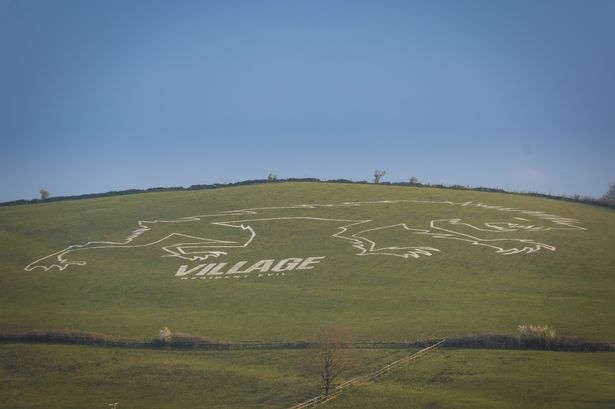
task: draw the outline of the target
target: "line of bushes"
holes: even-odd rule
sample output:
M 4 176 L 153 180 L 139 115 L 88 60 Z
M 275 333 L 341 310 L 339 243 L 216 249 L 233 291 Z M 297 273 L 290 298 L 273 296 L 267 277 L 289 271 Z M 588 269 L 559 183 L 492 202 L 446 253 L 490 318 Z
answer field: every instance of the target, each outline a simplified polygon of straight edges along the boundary
M 146 193 L 159 192 L 182 191 L 213 189 L 228 187 L 269 183 L 267 179 L 255 179 L 253 180 L 247 180 L 238 182 L 226 183 L 204 184 L 192 185 L 188 187 L 177 186 L 173 187 L 156 187 L 145 189 L 130 189 L 118 191 L 111 191 L 103 193 L 95 193 L 79 195 L 63 196 L 51 197 L 44 199 L 32 199 L 28 200 L 24 199 L 0 203 L 0 206 L 7 206 L 27 204 L 34 204 L 46 202 L 53 202 L 71 200 L 79 200 L 95 198 L 119 196 Z M 282 180 L 279 182 L 320 182 L 320 179 L 310 178 L 291 178 Z
M 525 324 L 518 327 L 518 334 L 494 333 L 477 333 L 455 338 L 448 338 L 444 344 L 447 347 L 484 349 L 525 349 L 558 351 L 579 352 L 586 352 L 607 351 L 615 349 L 613 345 L 608 342 L 595 340 L 587 338 L 575 336 L 559 336 L 554 329 L 547 325 L 529 325 Z M 434 342 L 433 338 L 417 342 L 419 346 L 428 345 Z
M 7 342 L 58 343 L 67 344 L 102 345 L 124 345 L 132 341 L 113 336 L 104 335 L 93 332 L 70 329 L 64 329 L 34 330 L 22 334 L 0 333 L 0 342 Z
M 189 187 L 157 187 L 145 189 L 131 189 L 120 191 L 112 191 L 104 193 L 100 193 L 66 196 L 50 197 L 44 200 L 38 199 L 25 200 L 25 199 L 0 203 L 0 207 L 18 205 L 71 200 L 76 200 L 156 192 L 202 190 L 238 186 L 272 183 L 269 179 L 254 179 L 229 183 L 202 184 L 192 185 Z M 455 184 L 451 185 L 421 183 L 397 182 L 383 182 L 382 185 L 402 186 L 435 188 L 459 190 L 466 190 L 499 193 L 517 194 L 559 200 L 580 202 L 581 203 L 605 207 L 615 208 L 615 201 L 599 199 L 577 195 L 573 196 L 559 196 L 534 192 L 511 192 L 500 188 L 472 187 Z M 368 184 L 366 180 L 360 181 L 355 181 L 347 179 L 337 179 L 323 180 L 316 178 L 289 178 L 285 179 L 276 179 L 274 183 L 297 182 L 336 183 L 359 184 Z
M 251 349 L 303 349 L 309 346 L 309 341 L 244 341 L 237 343 L 230 343 L 214 338 L 174 332 L 170 338 L 159 337 L 152 339 L 135 340 L 71 329 L 60 330 L 36 330 L 21 334 L 0 333 L 0 343 L 50 343 L 143 348 L 202 349 L 232 350 Z M 557 336 L 552 339 L 534 335 L 526 336 L 501 333 L 477 333 L 455 338 L 448 338 L 443 346 L 455 348 L 488 349 L 527 349 L 576 352 L 590 352 L 615 350 L 615 345 L 606 342 L 575 336 Z M 423 348 L 431 345 L 440 340 L 431 338 L 412 342 L 376 341 L 359 340 L 353 343 L 354 348 L 407 348 L 418 347 Z
M 156 338 L 139 340 L 101 334 L 87 331 L 66 328 L 62 329 L 34 330 L 19 334 L 13 333 L 0 333 L 0 343 L 32 343 L 88 345 L 139 348 L 162 348 L 185 349 L 222 349 L 226 350 L 257 349 L 302 349 L 307 347 L 307 341 L 244 341 L 237 343 L 230 343 L 212 337 L 192 335 L 174 331 L 169 337 L 160 336 Z
M 485 333 L 483 334 L 473 334 L 458 338 L 447 339 L 444 346 L 449 347 L 467 348 L 488 349 L 526 349 L 577 352 L 585 352 L 608 351 L 613 349 L 609 343 L 576 336 L 561 336 L 551 342 L 540 338 L 535 338 L 521 339 L 515 335 L 495 333 Z

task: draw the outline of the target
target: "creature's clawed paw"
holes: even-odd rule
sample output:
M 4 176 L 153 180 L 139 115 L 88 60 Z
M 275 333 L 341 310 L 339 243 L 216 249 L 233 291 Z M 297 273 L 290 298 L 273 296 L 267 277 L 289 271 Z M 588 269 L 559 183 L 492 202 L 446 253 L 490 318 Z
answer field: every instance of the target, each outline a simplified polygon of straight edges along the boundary
M 502 249 L 496 252 L 505 255 L 524 254 L 528 254 L 536 252 L 543 249 L 553 251 L 555 251 L 556 247 L 542 243 L 534 242 L 530 240 L 520 240 L 521 244 L 522 243 L 526 245 L 513 248 L 506 249 Z
M 218 257 L 222 255 L 227 255 L 227 253 L 222 251 L 207 251 L 207 252 L 191 255 L 185 255 L 187 254 L 179 255 L 164 255 L 161 257 L 176 257 L 191 261 L 201 261 L 206 260 L 211 257 Z
M 380 248 L 376 250 L 371 252 L 371 254 L 385 255 L 389 255 L 404 258 L 406 259 L 411 258 L 418 258 L 422 256 L 430 256 L 437 252 L 441 250 L 431 247 L 405 247 L 407 248 L 399 247 L 387 247 L 385 248 Z
M 38 268 L 45 270 L 43 271 L 48 271 L 56 268 L 61 271 L 65 270 L 68 266 L 72 265 L 81 266 L 86 265 L 86 261 L 74 261 L 60 260 L 52 263 L 36 262 L 29 265 L 24 269 L 27 271 L 32 271 Z

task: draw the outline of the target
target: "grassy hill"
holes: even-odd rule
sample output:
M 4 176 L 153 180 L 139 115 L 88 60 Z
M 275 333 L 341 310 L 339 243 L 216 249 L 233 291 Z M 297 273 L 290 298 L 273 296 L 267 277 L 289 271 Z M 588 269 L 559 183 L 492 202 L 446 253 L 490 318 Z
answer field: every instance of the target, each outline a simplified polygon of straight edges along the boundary
M 520 323 L 551 324 L 559 333 L 615 340 L 615 276 L 615 210 L 521 195 L 393 186 L 309 183 L 273 183 L 211 190 L 153 193 L 0 208 L 0 333 L 18 333 L 47 328 L 72 328 L 138 339 L 156 337 L 161 327 L 231 341 L 254 340 L 300 340 L 309 338 L 321 325 L 336 321 L 350 328 L 357 339 L 405 341 L 426 337 L 449 337 L 482 332 L 514 332 Z M 245 352 L 245 362 L 255 362 L 248 373 L 234 373 L 246 388 L 235 395 L 210 398 L 208 407 L 273 407 L 291 403 L 313 391 L 298 374 L 280 401 L 267 392 L 296 369 L 289 355 L 290 370 L 274 358 L 276 352 Z M 20 372 L 8 357 L 15 351 L 25 357 L 24 369 L 39 359 L 54 361 L 75 354 L 87 362 L 102 362 L 111 350 L 81 351 L 85 347 L 0 346 L 5 383 L 0 386 L 0 392 L 14 400 Z M 198 382 L 180 368 L 204 372 L 219 365 L 235 366 L 234 357 L 203 355 L 203 363 L 188 363 L 190 352 L 162 357 L 163 351 L 122 352 L 132 367 L 116 376 L 138 379 L 142 361 L 149 361 L 169 378 L 175 373 L 187 383 Z M 24 386 L 19 407 L 43 407 L 39 400 L 54 390 L 65 390 L 74 382 L 45 389 Z M 409 398 L 397 390 L 399 378 L 366 391 L 365 403 L 387 389 L 392 394 L 390 407 L 398 407 Z M 596 370 L 595 360 L 581 362 L 562 354 L 566 365 L 614 375 L 613 357 L 603 354 L 607 369 Z M 491 382 L 513 382 L 497 378 L 449 393 L 451 399 L 484 387 L 486 399 L 498 390 Z M 158 407 L 198 407 L 199 393 L 193 389 L 183 400 Z M 90 381 L 74 379 L 82 389 L 99 388 L 97 364 L 91 364 Z M 260 378 L 258 366 L 273 359 L 278 363 L 269 380 Z M 536 365 L 558 366 L 544 353 L 535 352 Z M 33 369 L 30 373 L 39 385 L 49 385 L 51 378 Z M 535 369 L 517 367 L 513 358 L 511 364 L 521 373 L 509 375 L 521 379 Z M 437 362 L 423 364 L 428 372 L 446 366 L 441 356 Z M 247 398 L 253 381 L 263 380 L 253 398 Z M 128 388 L 135 397 L 142 389 L 137 380 Z M 336 403 L 340 407 L 355 407 L 354 398 Z M 78 407 L 76 402 L 58 402 L 55 407 Z M 163 372 L 166 364 L 178 365 L 178 372 Z M 493 374 L 505 369 L 494 364 L 485 372 Z M 153 404 L 146 399 L 133 398 L 140 406 Z M 382 362 L 384 355 L 376 355 L 368 362 Z M 49 363 L 51 374 L 62 366 Z M 426 406 L 431 400 L 428 390 L 424 394 Z M 210 263 L 227 263 L 217 270 Z M 605 392 L 600 399 L 614 399 Z
M 231 340 L 252 339 L 305 339 L 324 323 L 337 320 L 352 328 L 358 338 L 406 340 L 427 336 L 448 336 L 487 331 L 512 331 L 521 323 L 549 323 L 564 333 L 614 339 L 615 333 L 611 311 L 615 310 L 614 275 L 615 212 L 609 209 L 516 195 L 387 186 L 292 183 L 231 188 L 212 191 L 160 193 L 0 208 L 0 301 L 3 309 L 1 331 L 18 332 L 32 329 L 70 327 L 110 334 L 135 337 L 153 337 L 164 324 L 180 331 Z M 492 248 L 453 239 L 441 239 L 413 234 L 401 228 L 375 230 L 364 235 L 382 247 L 416 245 L 439 249 L 430 256 L 404 258 L 384 255 L 364 255 L 347 240 L 331 237 L 344 222 L 301 219 L 246 222 L 256 230 L 256 238 L 248 247 L 224 249 L 228 254 L 196 262 L 169 256 L 160 246 L 189 240 L 181 237 L 149 247 L 97 249 L 67 255 L 88 264 L 60 269 L 23 271 L 29 263 L 72 245 L 95 241 L 122 241 L 138 227 L 138 220 L 175 220 L 185 217 L 240 209 L 390 200 L 470 202 L 543 212 L 576 220 L 586 230 L 554 230 L 504 233 L 483 233 L 485 237 L 527 238 L 556 247 L 555 251 L 543 249 L 531 254 L 502 255 Z M 261 211 L 258 215 L 210 218 L 202 222 L 156 225 L 142 237 L 145 243 L 176 231 L 224 240 L 233 240 L 238 229 L 219 226 L 211 230 L 211 221 L 303 216 L 349 220 L 374 220 L 354 230 L 368 229 L 405 223 L 408 227 L 429 230 L 432 219 L 460 219 L 477 227 L 489 222 L 539 223 L 550 228 L 564 228 L 547 220 L 516 221 L 527 214 L 448 204 L 401 202 L 359 206 Z M 255 262 L 265 259 L 305 258 L 315 256 L 326 257 L 311 270 L 291 271 L 284 276 L 257 278 L 255 273 L 242 275 L 243 279 L 182 280 L 174 275 L 182 264 L 191 268 L 207 262 Z

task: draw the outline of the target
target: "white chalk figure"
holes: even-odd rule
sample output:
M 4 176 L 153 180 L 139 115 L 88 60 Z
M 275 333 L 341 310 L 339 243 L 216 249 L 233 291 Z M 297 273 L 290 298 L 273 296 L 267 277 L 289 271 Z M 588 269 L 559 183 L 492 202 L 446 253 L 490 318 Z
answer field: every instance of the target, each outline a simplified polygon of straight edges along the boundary
M 405 258 L 418 258 L 422 256 L 429 256 L 441 250 L 433 246 L 426 246 L 427 243 L 436 245 L 439 240 L 453 240 L 465 242 L 472 245 L 488 247 L 494 249 L 496 253 L 507 255 L 527 253 L 532 253 L 542 249 L 555 251 L 555 246 L 538 242 L 529 238 L 522 239 L 506 237 L 503 233 L 509 233 L 523 231 L 541 231 L 549 228 L 542 227 L 538 230 L 529 230 L 525 227 L 512 227 L 513 223 L 502 223 L 511 226 L 506 229 L 495 228 L 487 224 L 482 227 L 474 226 L 466 223 L 462 223 L 460 219 L 442 219 L 430 221 L 430 229 L 419 229 L 411 228 L 404 224 L 374 228 L 355 233 L 352 237 L 361 239 L 363 245 L 368 251 L 362 255 L 387 255 Z M 376 240 L 369 237 L 374 233 L 378 233 Z M 424 243 L 420 247 L 418 243 Z M 382 234 L 386 230 L 387 234 Z
M 92 241 L 82 244 L 72 245 L 62 250 L 35 261 L 27 266 L 25 270 L 30 271 L 36 268 L 41 268 L 46 271 L 53 268 L 63 270 L 70 266 L 83 266 L 87 262 L 75 259 L 86 251 L 115 248 L 134 249 L 159 245 L 163 252 L 162 257 L 177 257 L 192 261 L 201 260 L 228 254 L 226 249 L 246 247 L 257 234 L 248 226 L 238 225 L 227 225 L 223 223 L 212 223 L 234 232 L 237 237 L 235 241 L 215 239 L 174 232 L 164 235 L 159 234 L 161 229 L 155 229 L 159 224 L 174 223 L 179 229 L 184 223 L 201 221 L 190 217 L 176 220 L 138 221 L 140 227 L 123 240 L 117 242 L 107 241 Z
M 532 233 L 553 230 L 585 230 L 576 220 L 536 211 L 494 206 L 471 202 L 456 203 L 447 201 L 386 200 L 370 202 L 348 202 L 333 204 L 317 204 L 245 209 L 193 216 L 172 220 L 139 221 L 137 229 L 121 241 L 94 241 L 73 245 L 32 262 L 24 270 L 31 271 L 38 268 L 47 271 L 54 268 L 63 270 L 70 266 L 83 266 L 86 252 L 98 249 L 132 249 L 159 246 L 162 252 L 161 257 L 173 257 L 191 261 L 203 260 L 220 257 L 235 249 L 244 248 L 254 243 L 257 236 L 256 226 L 270 223 L 296 221 L 303 223 L 325 223 L 331 230 L 332 239 L 346 240 L 355 250 L 358 256 L 390 256 L 408 259 L 429 256 L 441 252 L 437 244 L 443 240 L 453 240 L 464 244 L 487 247 L 502 255 L 527 254 L 543 250 L 556 251 L 555 246 L 537 241 L 531 238 Z M 413 206 L 420 205 L 444 207 L 445 212 L 458 214 L 461 208 L 479 209 L 494 220 L 479 224 L 473 224 L 458 218 L 446 218 L 431 220 L 427 226 L 413 225 L 421 223 L 404 221 L 388 225 L 372 219 L 356 219 L 330 216 L 342 216 L 346 213 L 361 214 L 362 207 L 369 211 L 371 216 L 387 211 L 385 207 L 404 204 Z M 412 208 L 408 208 L 408 220 L 413 218 Z

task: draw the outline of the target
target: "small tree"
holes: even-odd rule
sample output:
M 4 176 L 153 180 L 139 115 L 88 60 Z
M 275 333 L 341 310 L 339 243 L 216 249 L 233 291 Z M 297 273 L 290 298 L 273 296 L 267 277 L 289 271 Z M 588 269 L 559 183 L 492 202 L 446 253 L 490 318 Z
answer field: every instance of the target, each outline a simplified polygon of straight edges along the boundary
M 40 193 L 41 199 L 42 200 L 46 200 L 48 199 L 50 194 L 47 190 L 43 189 L 41 189 L 39 193 Z
M 376 169 L 374 172 L 374 179 L 373 179 L 376 184 L 380 183 L 381 179 L 386 173 L 386 171 Z
M 413 176 L 412 178 L 411 176 L 409 183 L 413 185 L 418 184 L 418 182 L 419 182 L 417 178 Z
M 310 342 L 304 356 L 305 367 L 309 374 L 318 376 L 321 381 L 325 396 L 328 396 L 330 390 L 334 388 L 334 382 L 337 377 L 351 366 L 356 359 L 356 354 L 352 347 L 352 339 L 350 331 L 346 328 L 337 324 L 330 324 L 321 328 Z
M 613 183 L 610 187 L 606 194 L 602 196 L 601 200 L 606 202 L 609 203 L 615 203 L 615 183 Z
M 271 173 L 270 173 L 267 178 L 268 182 L 277 182 L 278 178 L 277 179 L 277 175 L 275 175 Z

